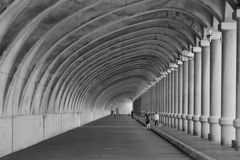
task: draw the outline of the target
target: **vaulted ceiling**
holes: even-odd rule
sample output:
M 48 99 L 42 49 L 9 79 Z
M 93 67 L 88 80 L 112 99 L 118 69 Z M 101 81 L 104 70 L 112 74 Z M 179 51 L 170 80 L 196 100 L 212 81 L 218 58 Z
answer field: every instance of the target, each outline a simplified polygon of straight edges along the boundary
M 229 19 L 228 12 L 237 8 L 236 1 L 226 0 L 0 0 L 0 54 L 1 58 L 0 65 L 0 90 L 0 101 L 1 109 L 0 114 L 28 114 L 65 112 L 78 111 L 84 109 L 99 109 L 108 108 L 116 101 L 123 98 L 133 99 L 137 95 L 153 81 L 160 76 L 162 72 L 169 68 L 169 64 L 180 58 L 183 50 L 189 50 L 193 47 L 198 45 L 198 41 L 206 37 L 205 29 L 209 27 L 215 27 L 219 23 Z

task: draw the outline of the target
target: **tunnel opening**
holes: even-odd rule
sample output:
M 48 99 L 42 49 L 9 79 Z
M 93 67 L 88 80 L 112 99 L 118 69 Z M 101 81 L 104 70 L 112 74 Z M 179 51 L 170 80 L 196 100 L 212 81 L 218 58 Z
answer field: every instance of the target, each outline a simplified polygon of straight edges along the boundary
M 111 109 L 116 111 L 117 114 L 130 114 L 132 110 L 132 106 L 133 106 L 131 99 L 127 98 L 122 99 L 118 100 L 111 106 Z

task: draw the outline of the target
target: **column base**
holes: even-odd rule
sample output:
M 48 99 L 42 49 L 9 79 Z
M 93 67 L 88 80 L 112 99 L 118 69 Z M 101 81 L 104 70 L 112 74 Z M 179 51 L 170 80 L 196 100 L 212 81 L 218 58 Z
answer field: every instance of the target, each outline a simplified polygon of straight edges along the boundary
M 189 134 L 193 134 L 193 115 L 189 114 L 188 116 L 187 114 L 188 126 L 188 132 Z
M 193 130 L 193 135 L 198 136 L 202 135 L 201 134 L 201 123 L 199 121 L 195 121 L 194 123 Z
M 178 114 L 177 117 L 179 119 L 181 119 L 181 115 L 183 114 Z
M 232 126 L 221 126 L 221 145 L 227 146 L 231 146 L 232 144 L 232 140 L 236 139 L 235 138 L 235 128 Z
M 209 140 L 211 141 L 220 142 L 221 141 L 221 137 L 220 132 L 221 134 L 221 128 L 219 124 L 218 123 L 216 124 L 212 124 L 214 123 L 210 124 L 210 136 Z
M 188 132 L 189 134 L 193 134 L 193 121 L 192 120 L 188 120 Z
M 201 138 L 203 138 L 208 139 L 209 129 L 208 116 L 204 116 L 204 115 L 200 117 L 201 127 Z
M 182 130 L 182 119 L 179 118 L 178 121 L 178 130 Z
M 175 121 L 174 128 L 176 128 L 177 130 L 178 126 L 178 120 L 179 119 L 175 118 Z
M 192 118 L 193 121 L 195 122 L 199 122 L 200 120 L 200 115 L 194 115 Z
M 221 127 L 221 145 L 231 146 L 232 144 L 232 140 L 235 140 L 235 128 L 233 127 L 233 123 L 234 119 L 229 117 L 222 117 L 219 119 L 219 123 Z
M 209 137 L 208 138 L 209 130 L 209 124 L 205 122 L 201 122 L 201 138 L 203 138 L 208 139 Z
M 193 115 L 187 115 L 187 118 L 186 116 L 187 120 L 192 121 L 193 119 Z
M 178 114 L 174 114 L 174 116 L 173 114 L 174 118 L 178 118 Z
M 187 119 L 187 114 L 182 114 L 181 117 L 184 121 L 185 120 Z
M 187 132 L 188 131 L 188 127 L 187 114 L 182 114 L 181 118 L 182 116 L 182 130 L 183 132 Z
M 209 140 L 212 141 L 216 141 L 220 142 L 221 138 L 220 134 L 221 130 L 221 128 L 219 124 L 218 124 L 220 117 L 216 116 L 212 116 L 208 118 L 208 121 L 210 125 L 210 133 L 209 133 L 210 135 Z
M 240 151 L 240 119 L 238 118 L 234 120 L 233 123 L 233 124 L 236 129 L 236 134 L 235 149 L 236 151 Z

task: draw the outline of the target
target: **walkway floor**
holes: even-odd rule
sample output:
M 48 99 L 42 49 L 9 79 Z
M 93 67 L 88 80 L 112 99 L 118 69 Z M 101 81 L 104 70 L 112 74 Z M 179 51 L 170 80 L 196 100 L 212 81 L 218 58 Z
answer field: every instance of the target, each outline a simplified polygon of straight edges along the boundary
M 221 147 L 220 142 L 212 142 L 206 139 L 201 138 L 197 136 L 194 136 L 178 130 L 172 128 L 166 127 L 154 127 L 153 120 L 151 123 L 152 130 L 162 137 L 163 137 L 176 146 L 187 153 L 189 155 L 190 155 L 196 159 L 217 160 L 240 160 L 240 152 L 234 149 L 229 146 L 222 146 Z M 140 122 L 144 125 L 144 121 L 143 118 L 135 115 L 135 116 L 138 120 Z
M 138 122 L 126 115 L 118 115 L 116 119 L 109 116 L 90 123 L 50 139 L 28 148 L 4 157 L 0 160 L 34 160 L 93 160 L 97 159 L 110 160 L 187 160 L 192 159 L 187 155 L 150 130 L 146 130 L 146 128 Z

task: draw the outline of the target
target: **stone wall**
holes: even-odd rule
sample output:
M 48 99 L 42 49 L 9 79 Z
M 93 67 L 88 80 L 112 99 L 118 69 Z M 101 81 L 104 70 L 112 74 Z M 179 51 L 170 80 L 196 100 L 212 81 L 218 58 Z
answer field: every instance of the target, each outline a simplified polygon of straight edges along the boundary
M 28 147 L 50 138 L 78 127 L 90 122 L 106 116 L 110 114 L 109 109 L 104 111 L 91 111 L 76 113 L 53 114 L 43 115 L 15 116 L 17 117 L 0 117 L 0 158 L 11 153 Z

